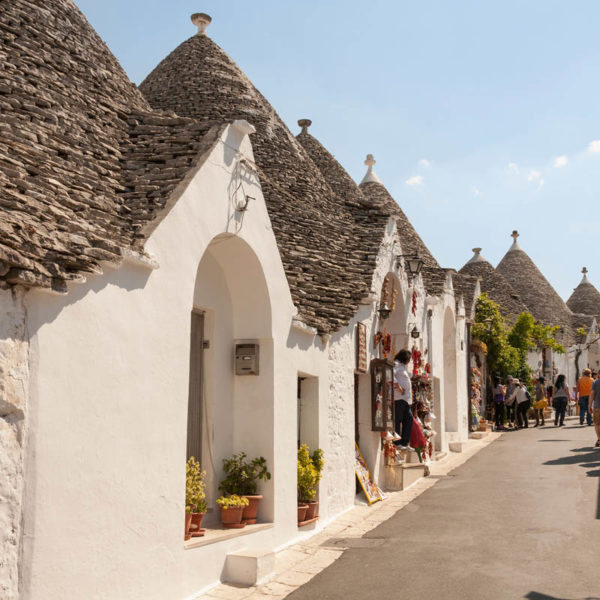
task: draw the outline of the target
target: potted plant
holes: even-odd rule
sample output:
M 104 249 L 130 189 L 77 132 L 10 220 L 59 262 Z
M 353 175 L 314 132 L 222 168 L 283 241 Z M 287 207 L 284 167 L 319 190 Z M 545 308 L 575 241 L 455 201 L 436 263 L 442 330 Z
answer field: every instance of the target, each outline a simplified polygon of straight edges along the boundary
M 225 473 L 225 477 L 219 485 L 219 491 L 225 495 L 236 495 L 246 497 L 249 502 L 243 513 L 242 519 L 245 524 L 256 524 L 258 505 L 263 496 L 257 493 L 258 480 L 269 480 L 271 475 L 267 468 L 266 459 L 262 456 L 248 461 L 245 452 L 241 452 L 223 460 L 223 469 Z
M 250 503 L 247 498 L 236 495 L 230 495 L 228 496 L 222 496 L 217 499 L 217 504 L 221 509 L 221 517 L 222 523 L 225 528 L 241 528 L 245 527 L 245 523 L 242 523 L 242 516 L 244 508 Z
M 318 483 L 321 479 L 323 467 L 325 463 L 323 459 L 323 451 L 320 449 L 315 450 L 311 456 L 307 444 L 302 444 L 298 450 L 298 522 L 313 519 L 317 516 L 318 510 L 318 503 L 315 499 Z
M 204 535 L 205 531 L 201 527 L 202 520 L 206 512 L 206 499 L 204 478 L 205 476 L 205 471 L 201 470 L 199 462 L 191 456 L 186 464 L 186 517 L 189 512 L 191 521 L 187 534 L 191 531 L 191 537 L 199 537 Z

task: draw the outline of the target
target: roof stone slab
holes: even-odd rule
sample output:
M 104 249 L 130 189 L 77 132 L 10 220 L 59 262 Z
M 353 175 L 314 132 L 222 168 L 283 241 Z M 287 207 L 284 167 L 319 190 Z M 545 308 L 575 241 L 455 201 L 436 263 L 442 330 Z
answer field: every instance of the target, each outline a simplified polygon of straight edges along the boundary
M 567 301 L 567 306 L 575 313 L 582 313 L 587 315 L 600 316 L 600 292 L 590 282 L 587 277 L 587 269 L 584 267 L 582 280 L 573 293 Z
M 562 343 L 569 345 L 573 343 L 574 339 L 572 328 L 572 312 L 567 306 L 543 275 L 528 255 L 521 249 L 516 240 L 518 233 L 513 231 L 514 243 L 495 269 L 507 279 L 534 318 L 547 325 L 560 326 L 562 330 L 558 340 Z
M 490 299 L 497 303 L 503 316 L 513 319 L 523 312 L 528 312 L 527 308 L 506 278 L 500 273 L 486 260 L 480 254 L 481 248 L 474 249 L 475 255 L 459 270 L 459 274 L 475 276 L 480 278 L 481 291 L 487 293 Z
M 290 132 L 273 108 L 226 53 L 206 35 L 195 35 L 180 45 L 164 59 L 140 85 L 140 89 L 152 106 L 194 119 L 207 128 L 216 123 L 245 119 L 256 128 L 252 141 L 258 174 L 293 299 L 302 320 L 322 333 L 332 333 L 348 323 L 358 308 L 360 301 L 369 293 L 368 274 L 373 268 L 366 263 L 376 261 L 369 250 L 359 248 L 363 229 L 358 216 L 362 200 L 339 175 L 328 174 L 339 188 L 334 190 L 303 146 Z
M 71 0 L 55 0 L 45 3 L 22 0 L 4 2 L 0 14 L 0 56 L 2 63 L 0 74 L 0 277 L 10 283 L 46 287 L 64 293 L 67 280 L 81 280 L 83 272 L 100 273 L 102 261 L 120 262 L 123 249 L 140 242 L 143 225 L 154 218 L 168 195 L 189 170 L 201 149 L 203 131 L 188 121 L 156 113 L 126 76 L 119 63 Z M 154 168 L 161 163 L 161 176 Z

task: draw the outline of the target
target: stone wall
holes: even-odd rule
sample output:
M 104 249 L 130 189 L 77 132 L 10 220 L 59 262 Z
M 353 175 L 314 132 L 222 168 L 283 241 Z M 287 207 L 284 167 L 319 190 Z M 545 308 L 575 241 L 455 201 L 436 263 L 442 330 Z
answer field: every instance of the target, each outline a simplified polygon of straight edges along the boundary
M 25 325 L 25 311 L 23 305 L 23 291 L 19 288 L 0 288 L 0 597 L 4 600 L 16 599 L 18 595 L 19 572 L 18 563 L 20 548 L 21 518 L 21 509 L 23 482 L 23 466 L 28 390 L 28 344 Z

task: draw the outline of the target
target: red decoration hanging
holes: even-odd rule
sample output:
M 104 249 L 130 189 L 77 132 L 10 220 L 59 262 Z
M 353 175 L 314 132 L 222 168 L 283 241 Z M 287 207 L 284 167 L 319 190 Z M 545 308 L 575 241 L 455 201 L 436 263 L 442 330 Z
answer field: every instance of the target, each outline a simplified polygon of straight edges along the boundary
M 413 289 L 412 300 L 412 304 L 411 311 L 413 315 L 416 315 L 417 309 L 417 297 L 418 297 L 416 289 Z

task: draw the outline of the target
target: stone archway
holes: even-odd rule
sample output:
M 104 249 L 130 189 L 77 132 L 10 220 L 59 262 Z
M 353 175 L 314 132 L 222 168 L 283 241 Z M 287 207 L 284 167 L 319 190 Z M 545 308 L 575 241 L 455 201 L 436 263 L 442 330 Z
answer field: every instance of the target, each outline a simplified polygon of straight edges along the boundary
M 214 238 L 208 246 L 198 266 L 193 299 L 193 313 L 202 315 L 202 336 L 192 334 L 192 344 L 190 366 L 190 408 L 187 419 L 200 418 L 200 435 L 202 440 L 201 465 L 206 472 L 207 494 L 209 500 L 215 500 L 222 461 L 236 452 L 244 451 L 250 456 L 264 456 L 270 466 L 274 461 L 274 381 L 271 301 L 262 265 L 251 247 L 237 236 L 223 235 Z M 235 375 L 234 355 L 237 344 L 258 344 L 258 375 Z M 273 515 L 272 493 L 261 506 L 262 517 L 270 520 Z M 204 347 L 199 351 L 192 346 L 195 340 L 203 339 Z M 202 372 L 201 377 L 195 372 L 199 368 Z M 193 406 L 199 403 L 194 413 Z

